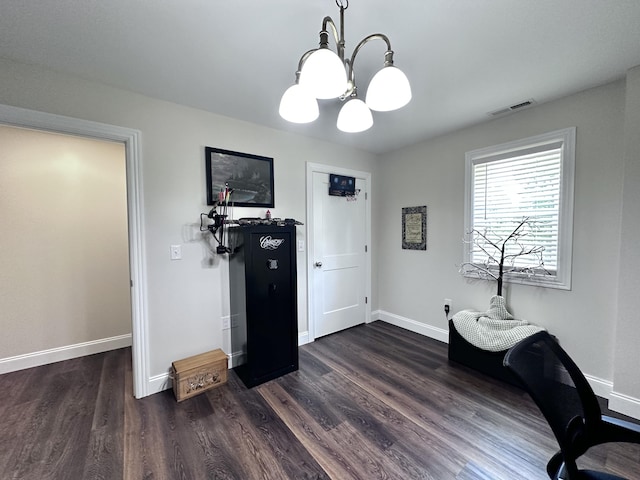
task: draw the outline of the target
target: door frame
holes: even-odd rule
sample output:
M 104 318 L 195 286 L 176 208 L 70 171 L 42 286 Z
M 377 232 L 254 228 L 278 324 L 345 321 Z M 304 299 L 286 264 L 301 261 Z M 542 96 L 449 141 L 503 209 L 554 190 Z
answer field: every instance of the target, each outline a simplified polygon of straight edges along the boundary
M 307 220 L 306 233 L 307 240 L 306 263 L 307 291 L 307 307 L 308 341 L 311 342 L 315 340 L 315 320 L 314 316 L 315 288 L 313 270 L 314 259 L 311 254 L 314 250 L 314 240 L 311 234 L 311 227 L 314 223 L 313 210 L 313 173 L 337 174 L 359 178 L 366 180 L 365 223 L 365 240 L 368 248 L 365 257 L 365 295 L 368 300 L 365 306 L 365 323 L 371 323 L 371 200 L 370 196 L 372 191 L 371 173 L 362 171 L 316 163 L 306 162 L 306 216 Z
M 149 387 L 149 378 L 147 298 L 147 287 L 143 223 L 141 153 L 141 132 L 137 130 L 69 117 L 15 107 L 0 104 L 0 123 L 13 126 L 123 143 L 125 147 L 126 165 L 126 180 L 130 279 L 131 293 L 133 390 L 135 398 L 141 398 L 150 394 Z

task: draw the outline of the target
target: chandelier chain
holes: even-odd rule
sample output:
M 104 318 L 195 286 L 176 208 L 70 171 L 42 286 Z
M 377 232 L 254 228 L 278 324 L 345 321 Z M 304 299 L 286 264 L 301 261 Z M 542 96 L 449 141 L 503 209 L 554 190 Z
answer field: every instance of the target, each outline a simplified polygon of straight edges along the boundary
M 336 5 L 340 8 L 344 9 L 345 10 L 347 9 L 349 5 L 349 1 L 347 0 L 335 0 Z M 346 6 L 345 4 L 346 2 Z

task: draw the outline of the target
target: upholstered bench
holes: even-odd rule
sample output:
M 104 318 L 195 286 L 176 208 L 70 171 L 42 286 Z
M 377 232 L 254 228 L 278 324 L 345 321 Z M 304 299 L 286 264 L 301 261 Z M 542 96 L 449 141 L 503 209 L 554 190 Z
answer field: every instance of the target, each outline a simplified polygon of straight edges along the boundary
M 509 348 L 525 338 L 543 329 L 524 320 L 517 320 L 506 310 L 506 301 L 502 296 L 494 295 L 490 300 L 490 309 L 485 312 L 463 310 L 455 314 L 449 322 L 449 347 L 448 354 L 449 360 L 456 362 L 513 385 L 520 386 L 519 382 L 503 365 L 503 360 Z
M 449 337 L 448 356 L 449 360 L 473 369 L 489 376 L 516 386 L 520 387 L 519 381 L 503 365 L 503 360 L 508 349 L 502 351 L 494 352 L 482 349 L 473 345 L 462 337 L 455 328 L 453 320 L 449 320 Z

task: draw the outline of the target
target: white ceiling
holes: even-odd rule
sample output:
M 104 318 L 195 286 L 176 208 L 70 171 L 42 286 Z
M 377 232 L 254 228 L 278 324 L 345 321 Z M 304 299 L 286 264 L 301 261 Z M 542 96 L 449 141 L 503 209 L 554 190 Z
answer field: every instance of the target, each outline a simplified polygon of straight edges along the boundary
M 334 0 L 0 0 L 0 57 L 40 65 L 143 94 L 279 129 L 349 145 L 375 153 L 383 153 L 453 130 L 490 119 L 487 113 L 532 98 L 541 103 L 621 78 L 629 68 L 640 64 L 640 0 L 352 0 L 345 14 L 346 51 L 349 56 L 358 42 L 370 33 L 384 33 L 391 39 L 396 64 L 409 76 L 413 92 L 413 102 L 399 111 L 374 114 L 374 126 L 365 133 L 345 134 L 334 128 L 340 101 L 321 101 L 321 118 L 308 125 L 293 125 L 281 119 L 277 112 L 281 93 L 294 82 L 299 57 L 306 51 L 316 47 L 323 17 L 329 15 L 338 23 L 339 11 Z M 369 79 L 382 64 L 384 42 L 371 42 L 359 53 L 355 66 L 360 93 L 364 95 Z

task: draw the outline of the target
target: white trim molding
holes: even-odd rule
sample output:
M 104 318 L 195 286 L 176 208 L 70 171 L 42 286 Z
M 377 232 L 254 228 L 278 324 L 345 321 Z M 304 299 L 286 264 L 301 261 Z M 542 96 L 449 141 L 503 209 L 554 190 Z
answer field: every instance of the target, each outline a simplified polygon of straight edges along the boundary
M 298 346 L 301 346 L 311 342 L 308 331 L 304 331 L 306 332 L 299 332 L 298 337 Z
M 576 127 L 570 127 L 535 136 L 466 152 L 465 157 L 464 222 L 464 235 L 468 236 L 476 226 L 474 217 L 476 213 L 474 195 L 476 178 L 474 173 L 477 166 L 509 160 L 526 155 L 538 154 L 560 148 L 560 177 L 557 219 L 558 223 L 557 242 L 557 260 L 555 270 L 548 275 L 528 275 L 512 272 L 505 274 L 504 280 L 508 283 L 515 283 L 567 290 L 571 290 L 574 202 Z M 529 214 L 535 223 L 537 213 L 532 213 L 510 204 L 508 210 L 515 220 Z M 474 247 L 473 242 L 463 242 L 463 263 L 472 264 Z M 473 268 L 463 272 L 463 276 L 470 278 L 478 278 L 479 270 Z M 535 170 L 534 163 L 528 166 Z
M 157 393 L 173 388 L 172 382 L 172 378 L 169 372 L 161 374 L 149 377 L 146 388 L 147 395 L 151 395 Z
M 613 391 L 613 386 L 612 382 L 593 376 L 585 374 L 585 377 L 596 395 L 608 400 L 608 408 L 619 413 L 624 414 L 640 420 L 640 399 L 633 398 Z M 372 311 L 372 321 L 379 320 L 419 334 L 448 344 L 449 340 L 449 334 L 448 329 L 443 329 L 436 327 L 405 317 L 381 310 Z
M 610 400 L 610 396 L 612 391 L 612 382 L 590 375 L 584 374 L 592 389 L 596 395 L 606 399 Z
M 315 340 L 315 318 L 314 314 L 315 290 L 313 279 L 313 265 L 314 261 L 311 257 L 314 246 L 314 240 L 311 234 L 311 224 L 315 221 L 313 217 L 313 173 L 337 174 L 350 176 L 362 179 L 366 182 L 366 197 L 365 208 L 366 224 L 365 241 L 368 248 L 365 257 L 365 297 L 371 300 L 371 276 L 372 268 L 371 255 L 372 233 L 371 226 L 373 189 L 372 174 L 368 172 L 323 164 L 306 162 L 306 214 L 307 222 L 305 235 L 307 239 L 306 262 L 307 288 L 307 315 L 308 327 L 306 344 Z M 365 304 L 365 323 L 371 323 L 371 305 L 370 301 Z
M 425 336 L 448 344 L 448 338 L 449 334 L 448 330 L 436 327 L 404 317 L 384 311 L 379 310 L 375 312 L 378 319 L 385 322 Z
M 104 352 L 116 349 L 128 347 L 132 345 L 132 334 L 126 334 L 107 338 L 101 339 L 29 353 L 0 359 L 0 374 L 8 373 L 34 367 L 45 365 L 52 363 Z
M 243 364 L 246 363 L 246 356 L 243 352 L 239 351 L 241 352 L 234 352 L 229 355 L 228 354 L 229 360 L 229 369 L 234 368 Z
M 640 419 L 640 399 L 629 396 L 612 390 L 609 397 L 609 409 L 622 414 L 632 417 L 636 419 Z
M 147 288 L 144 239 L 143 212 L 141 132 L 137 130 L 42 112 L 4 105 L 0 105 L 0 123 L 29 128 L 124 143 L 126 156 L 127 204 L 129 239 L 129 256 L 131 281 L 132 345 L 133 387 L 135 398 L 141 398 L 152 393 L 154 380 L 149 373 L 149 362 L 147 304 Z
M 172 380 L 170 372 L 152 376 L 149 380 L 147 390 L 147 394 L 149 395 L 161 392 L 172 388 Z M 244 353 L 240 351 L 227 354 L 228 360 L 228 368 L 231 369 L 240 365 L 246 362 L 246 357 Z M 310 342 L 308 332 L 308 331 L 298 333 L 298 345 L 301 346 Z

